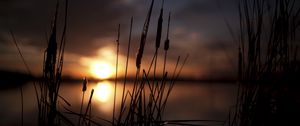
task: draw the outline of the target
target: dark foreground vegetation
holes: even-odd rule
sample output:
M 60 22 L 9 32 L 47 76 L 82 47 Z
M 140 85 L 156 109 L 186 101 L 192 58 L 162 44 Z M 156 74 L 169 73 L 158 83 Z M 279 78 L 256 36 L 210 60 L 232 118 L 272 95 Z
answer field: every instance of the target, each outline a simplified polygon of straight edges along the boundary
M 300 125 L 299 121 L 300 103 L 300 81 L 299 38 L 299 30 L 300 20 L 299 16 L 300 10 L 299 1 L 295 0 L 276 0 L 272 1 L 264 0 L 239 0 L 239 8 L 240 28 L 238 36 L 239 45 L 238 60 L 238 81 L 239 87 L 237 101 L 229 120 L 228 124 L 232 126 L 277 126 Z

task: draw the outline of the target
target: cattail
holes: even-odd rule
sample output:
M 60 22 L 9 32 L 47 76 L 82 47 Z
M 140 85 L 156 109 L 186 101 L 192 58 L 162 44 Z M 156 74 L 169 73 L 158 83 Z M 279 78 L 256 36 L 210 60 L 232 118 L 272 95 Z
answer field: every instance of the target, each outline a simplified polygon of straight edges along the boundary
M 87 117 L 88 110 L 92 111 L 90 110 L 92 98 L 93 97 L 94 89 L 92 89 L 89 100 L 87 105 L 86 110 L 83 116 L 83 121 L 81 123 L 82 126 L 85 122 L 85 120 L 87 119 L 86 115 Z
M 84 77 L 82 91 L 82 98 L 81 102 L 80 113 L 79 112 L 80 115 L 78 121 L 78 126 L 79 126 L 81 122 L 81 118 L 83 118 L 81 116 L 83 107 L 83 103 L 86 89 L 87 89 L 87 84 L 88 82 L 86 77 Z
M 170 17 L 171 13 L 169 13 L 168 24 L 167 33 L 167 37 L 164 44 L 164 49 L 166 52 L 169 48 L 169 29 L 170 21 Z
M 141 37 L 140 46 L 138 50 L 136 61 L 136 65 L 137 69 L 140 69 L 142 58 L 144 50 L 145 43 L 146 41 L 147 35 L 149 24 L 151 17 L 153 6 L 154 0 L 152 0 L 152 1 L 147 17 L 143 27 L 143 31 Z
M 84 77 L 83 84 L 82 91 L 85 92 L 87 88 L 87 84 L 88 82 L 86 77 Z
M 160 11 L 160 15 L 158 21 L 157 31 L 156 40 L 156 48 L 159 48 L 160 46 L 162 32 L 162 28 L 163 18 L 163 8 L 164 0 L 162 2 L 162 6 Z
M 166 39 L 165 42 L 164 47 L 164 49 L 166 52 L 169 48 L 169 39 Z
M 45 71 L 45 74 L 46 76 L 49 75 L 51 80 L 52 79 L 54 78 L 54 73 L 56 61 L 57 47 L 57 43 L 56 38 L 57 34 L 56 30 L 57 32 L 57 22 L 58 12 L 59 2 L 57 2 L 55 14 L 54 19 L 52 23 L 52 31 L 49 39 L 48 46 L 46 50 L 46 54 L 45 69 L 44 67 Z
M 115 111 L 116 97 L 117 83 L 118 79 L 117 81 L 118 76 L 117 72 L 118 74 L 118 63 L 119 49 L 120 35 L 120 23 L 118 26 L 118 34 L 116 42 L 117 44 L 117 50 L 116 65 L 116 70 L 115 79 L 114 92 L 114 96 L 113 109 L 112 124 L 113 126 L 114 124 L 115 118 L 114 120 L 115 115 Z

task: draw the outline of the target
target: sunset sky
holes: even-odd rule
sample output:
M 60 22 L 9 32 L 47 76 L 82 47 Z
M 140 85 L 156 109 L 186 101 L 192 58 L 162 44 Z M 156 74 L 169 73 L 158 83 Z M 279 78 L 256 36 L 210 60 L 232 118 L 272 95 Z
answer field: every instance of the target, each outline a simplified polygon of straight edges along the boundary
M 166 35 L 168 13 L 171 12 L 170 36 L 170 49 L 168 53 L 168 70 L 172 72 L 178 56 L 183 60 L 188 53 L 190 56 L 182 74 L 185 77 L 197 79 L 219 77 L 236 77 L 236 68 L 237 44 L 229 33 L 225 20 L 229 22 L 233 29 L 236 29 L 237 19 L 237 3 L 233 0 L 165 0 L 162 42 L 164 42 Z M 130 21 L 131 16 L 134 16 L 133 36 L 131 49 L 129 70 L 130 74 L 135 73 L 135 56 L 138 49 L 142 28 L 151 0 L 69 0 L 69 10 L 66 51 L 65 56 L 64 75 L 68 75 L 77 77 L 92 76 L 93 69 L 102 69 L 106 68 L 113 69 L 108 71 L 114 72 L 116 53 L 117 26 L 121 23 L 120 56 L 120 75 L 123 75 L 128 40 Z M 26 61 L 34 74 L 39 75 L 42 71 L 43 53 L 47 44 L 47 39 L 50 33 L 50 23 L 54 13 L 56 3 L 52 0 L 28 0 L 24 1 L 18 0 L 2 0 L 0 4 L 0 69 L 3 70 L 25 72 L 25 68 L 10 35 L 9 30 L 13 31 Z M 155 0 L 155 6 L 150 24 L 149 32 L 146 44 L 146 50 L 143 58 L 142 69 L 147 69 L 153 55 L 158 16 L 160 11 L 161 4 L 161 0 Z M 163 52 L 161 48 L 159 55 L 159 64 L 163 63 Z M 163 67 L 160 64 L 159 68 Z

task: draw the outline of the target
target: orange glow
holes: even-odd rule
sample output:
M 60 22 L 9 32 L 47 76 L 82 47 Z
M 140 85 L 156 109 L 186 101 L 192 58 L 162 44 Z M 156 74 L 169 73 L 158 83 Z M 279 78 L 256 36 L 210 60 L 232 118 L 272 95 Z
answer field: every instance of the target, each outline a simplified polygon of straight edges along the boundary
M 112 77 L 114 72 L 114 67 L 110 64 L 106 62 L 96 61 L 97 62 L 92 62 L 90 65 L 90 73 L 93 74 L 91 75 L 100 79 L 106 79 Z
M 112 78 L 115 73 L 115 59 L 116 55 L 113 51 L 113 48 L 109 47 L 104 47 L 97 50 L 97 55 L 96 55 L 92 57 L 83 57 L 80 59 L 80 63 L 84 66 L 85 66 L 87 71 L 89 75 L 95 78 L 101 79 L 105 79 Z
M 112 99 L 113 93 L 113 88 L 111 84 L 107 82 L 101 82 L 97 83 L 97 85 L 95 89 L 95 98 L 101 102 L 105 103 Z

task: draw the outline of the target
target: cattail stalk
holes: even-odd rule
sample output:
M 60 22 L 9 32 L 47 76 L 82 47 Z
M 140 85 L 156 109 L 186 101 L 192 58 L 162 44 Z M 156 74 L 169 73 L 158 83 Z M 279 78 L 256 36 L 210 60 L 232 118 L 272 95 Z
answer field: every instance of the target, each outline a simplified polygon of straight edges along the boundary
M 83 106 L 84 99 L 86 88 L 87 90 L 87 82 L 88 84 L 86 77 L 85 77 L 83 81 L 82 94 L 82 99 L 81 104 L 79 117 L 78 122 L 78 126 L 80 125 L 81 118 Z
M 120 125 L 122 114 L 123 116 L 123 111 L 125 107 L 125 101 L 126 97 L 125 94 L 126 84 L 127 78 L 128 66 L 129 58 L 131 43 L 132 25 L 133 27 L 133 17 L 131 17 L 130 29 L 129 34 L 128 46 L 127 51 L 126 63 L 125 70 L 124 81 L 122 93 L 122 96 L 120 108 L 120 112 L 118 120 L 118 125 Z
M 136 68 L 137 68 L 135 81 L 134 84 L 132 91 L 132 99 L 130 103 L 128 115 L 125 120 L 128 121 L 124 124 L 132 122 L 133 119 L 135 114 L 134 110 L 135 108 L 135 104 L 137 99 L 135 98 L 136 92 L 138 85 L 137 85 L 139 77 L 139 74 L 141 66 L 142 59 L 145 45 L 148 31 L 149 26 L 152 12 L 153 7 L 154 3 L 154 0 L 152 0 L 147 16 L 144 24 L 142 33 L 141 35 L 140 46 L 137 53 L 136 60 Z
M 164 0 L 162 0 L 162 6 L 160 11 L 160 15 L 158 21 L 157 30 L 156 39 L 156 43 L 155 46 L 157 50 L 160 46 L 162 32 L 162 28 L 163 18 L 163 10 Z
M 83 120 L 81 124 L 82 126 L 84 122 L 85 124 L 85 120 L 88 112 L 91 106 L 92 96 L 93 98 L 94 89 L 92 89 L 89 100 L 87 106 L 86 110 L 83 117 Z M 90 120 L 90 119 L 89 118 L 89 120 Z
M 165 52 L 164 59 L 163 74 L 165 74 L 166 61 L 168 49 L 169 49 L 169 42 L 170 44 L 169 37 L 169 33 L 170 19 L 171 12 L 169 12 L 168 22 L 167 35 L 164 45 L 164 50 Z
M 149 25 L 151 17 L 153 7 L 154 1 L 155 0 L 152 0 L 148 14 L 144 24 L 142 33 L 141 37 L 140 46 L 138 50 L 136 61 L 136 66 L 139 72 L 140 66 L 141 68 L 141 63 L 144 50 L 144 48 L 147 36 Z
M 48 125 L 55 125 L 56 111 L 56 102 L 54 97 L 55 97 L 56 82 L 55 79 L 55 71 L 57 51 L 57 39 L 56 41 L 57 35 L 57 22 L 58 14 L 59 2 L 57 1 L 55 13 L 54 17 L 54 21 L 52 23 L 52 31 L 49 39 L 48 46 L 46 50 L 46 56 L 44 72 L 44 76 L 45 80 L 44 84 L 48 85 L 47 86 L 48 92 L 47 94 L 47 90 L 44 95 L 47 96 L 48 96 L 49 101 L 46 100 L 46 102 L 49 102 L 49 111 L 46 113 L 47 115 L 48 120 L 45 122 L 48 122 Z M 45 108 L 47 108 L 47 106 L 48 105 L 44 104 Z
M 118 36 L 116 42 L 117 46 L 117 50 L 116 65 L 116 71 L 115 78 L 114 93 L 114 98 L 113 109 L 112 124 L 113 126 L 114 124 L 115 110 L 116 96 L 117 84 L 118 78 L 117 80 L 118 74 L 117 75 L 118 71 L 118 60 L 119 50 L 119 46 L 120 42 L 119 44 L 120 38 L 120 23 L 118 26 Z
M 168 98 L 174 86 L 175 82 L 178 78 L 184 66 L 185 65 L 187 60 L 189 56 L 189 54 L 187 54 L 178 72 L 177 71 L 177 75 L 175 77 L 175 73 L 177 69 L 180 58 L 179 56 L 177 62 L 177 63 L 175 67 L 175 68 L 171 82 L 169 89 L 167 93 L 166 98 L 162 105 L 162 111 L 166 110 L 165 109 Z
M 154 66 L 154 79 L 155 81 L 156 75 L 156 71 L 157 59 L 158 49 L 160 46 L 162 31 L 163 15 L 163 10 L 164 0 L 162 0 L 162 4 L 159 17 L 157 27 L 156 41 L 155 48 L 156 48 L 154 56 L 155 57 Z M 155 83 L 154 81 L 152 82 Z
M 49 40 L 47 49 L 46 49 L 44 57 L 43 76 L 44 80 L 41 84 L 41 103 L 39 106 L 39 121 L 40 125 L 56 125 L 57 121 L 57 104 L 58 96 L 61 80 L 63 64 L 64 48 L 65 48 L 66 38 L 67 20 L 68 14 L 67 16 L 68 10 L 68 0 L 66 0 L 65 4 L 64 19 L 64 26 L 63 28 L 59 50 L 57 50 L 57 32 L 58 34 L 57 28 L 59 4 L 59 1 L 57 0 L 56 8 L 53 23 L 52 21 L 51 34 Z

